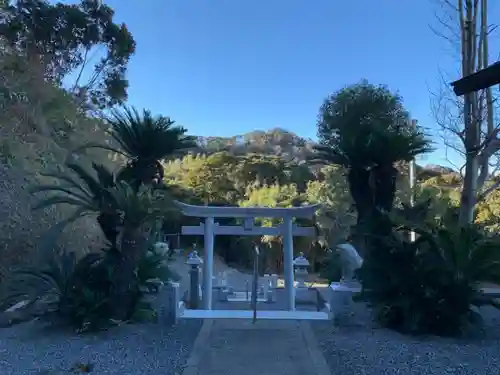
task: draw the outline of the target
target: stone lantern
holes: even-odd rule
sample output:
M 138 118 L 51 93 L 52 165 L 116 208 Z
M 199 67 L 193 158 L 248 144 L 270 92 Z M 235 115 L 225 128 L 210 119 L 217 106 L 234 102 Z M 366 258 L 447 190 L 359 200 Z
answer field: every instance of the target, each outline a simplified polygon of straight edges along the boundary
M 197 251 L 194 251 L 189 254 L 188 259 L 186 263 L 190 268 L 189 272 L 190 276 L 190 289 L 189 300 L 191 309 L 196 309 L 199 307 L 199 303 L 201 295 L 200 274 L 201 269 L 199 265 L 203 264 L 203 260 L 199 257 Z
M 308 273 L 308 268 L 310 264 L 309 262 L 302 252 L 301 252 L 298 257 L 296 257 L 293 263 L 293 264 L 295 271 L 295 277 L 297 281 L 297 287 L 300 288 L 306 288 L 305 283 Z

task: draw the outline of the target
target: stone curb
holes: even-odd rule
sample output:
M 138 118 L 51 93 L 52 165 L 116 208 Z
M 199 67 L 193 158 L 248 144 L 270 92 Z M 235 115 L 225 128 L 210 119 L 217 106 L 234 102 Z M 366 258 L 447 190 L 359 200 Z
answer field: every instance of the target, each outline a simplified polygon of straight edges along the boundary
M 310 323 L 306 321 L 302 321 L 300 324 L 304 339 L 307 346 L 310 358 L 315 369 L 315 373 L 318 375 L 331 375 L 331 372 L 322 352 L 319 347 L 317 343 L 318 342 L 311 328 Z
M 185 367 L 182 372 L 182 375 L 199 375 L 199 365 L 203 355 L 208 343 L 210 334 L 214 323 L 214 319 L 207 319 L 203 321 L 203 325 L 196 339 L 191 353 L 188 359 Z

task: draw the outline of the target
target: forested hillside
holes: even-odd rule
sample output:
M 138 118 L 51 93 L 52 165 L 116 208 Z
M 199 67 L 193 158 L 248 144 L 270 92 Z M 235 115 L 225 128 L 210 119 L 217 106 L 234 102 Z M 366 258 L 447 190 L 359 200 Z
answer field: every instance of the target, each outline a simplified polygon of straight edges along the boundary
M 39 184 L 51 184 L 56 182 L 45 173 L 67 171 L 66 164 L 74 149 L 84 142 L 108 141 L 98 109 L 122 102 L 126 97 L 126 64 L 135 47 L 135 42 L 125 26 L 113 23 L 114 11 L 105 5 L 96 12 L 90 1 L 75 5 L 53 4 L 42 1 L 0 2 L 0 3 L 0 169 L 0 280 L 4 271 L 15 265 L 39 261 L 41 239 L 50 227 L 71 215 L 73 208 L 67 204 L 36 211 L 32 210 L 37 202 L 30 190 Z M 64 231 L 58 242 L 57 248 L 82 254 L 102 247 L 102 234 L 95 221 L 82 218 Z M 88 83 L 82 79 L 74 83 L 71 90 L 64 89 L 61 84 L 66 75 L 81 68 L 87 49 L 98 47 L 111 55 L 95 74 Z M 90 159 L 113 167 L 117 165 L 107 154 L 100 151 L 91 150 L 79 156 L 79 161 L 86 167 L 91 167 Z M 121 50 L 119 56 L 112 51 Z
M 282 129 L 273 129 L 269 131 L 258 131 L 232 137 L 197 137 L 199 148 L 183 158 L 165 163 L 165 178 L 169 185 L 179 188 L 180 198 L 194 204 L 283 206 L 291 206 L 309 203 L 321 203 L 328 214 L 318 215 L 318 224 L 331 235 L 327 242 L 334 242 L 343 238 L 355 221 L 355 210 L 349 193 L 344 170 L 338 166 L 327 166 L 319 167 L 309 161 L 314 152 L 314 142 Z M 415 190 L 417 202 L 432 200 L 432 209 L 437 217 L 449 212 L 449 208 L 458 207 L 462 182 L 460 174 L 451 168 L 437 165 L 417 166 L 417 184 Z M 497 218 L 500 213 L 500 195 L 494 192 L 478 205 L 477 220 L 491 230 L 497 230 Z M 397 184 L 396 206 L 401 207 L 410 202 L 408 166 L 400 162 Z M 230 261 L 246 262 L 241 257 L 226 253 L 224 248 L 232 247 L 225 242 L 238 241 L 242 252 L 245 239 L 232 240 L 220 238 L 218 242 L 220 252 Z M 302 249 L 313 258 L 318 245 L 308 240 L 303 240 Z M 278 256 L 281 244 L 279 238 L 266 238 L 268 245 Z M 181 222 L 169 229 L 170 233 L 180 231 Z
M 199 148 L 193 153 L 208 154 L 225 151 L 232 155 L 239 156 L 250 154 L 259 154 L 273 156 L 278 156 L 285 161 L 300 164 L 307 162 L 309 158 L 313 157 L 315 143 L 313 140 L 301 137 L 294 133 L 281 128 L 276 128 L 266 131 L 255 131 L 230 137 L 220 137 L 200 136 L 196 137 Z M 453 168 L 437 165 L 430 164 L 418 166 L 417 164 L 418 179 L 425 179 L 445 174 L 458 174 Z M 315 166 L 308 162 L 309 170 L 316 170 Z
M 310 161 L 314 156 L 314 142 L 282 129 L 273 129 L 269 131 L 257 131 L 233 137 L 197 137 L 198 149 L 182 158 L 164 163 L 166 183 L 175 188 L 179 198 L 192 204 L 286 207 L 310 203 L 320 203 L 323 207 L 317 223 L 329 236 L 327 242 L 331 243 L 345 238 L 356 217 L 355 211 L 349 192 L 344 170 L 338 166 L 320 166 Z M 417 166 L 418 189 L 416 193 L 419 200 L 430 198 L 437 203 L 432 206 L 442 212 L 450 205 L 458 204 L 460 175 L 446 166 Z M 217 241 L 217 251 L 230 262 L 249 263 L 251 254 L 250 240 L 243 238 L 232 239 L 220 237 Z M 408 166 L 403 163 L 397 168 L 400 172 L 397 182 L 397 205 L 401 208 L 403 203 L 409 204 L 410 196 Z M 323 256 L 322 246 L 311 239 L 300 239 L 296 245 L 314 261 Z M 270 254 L 276 254 L 267 266 L 274 272 L 274 264 L 280 264 L 281 252 L 281 238 L 265 238 Z M 171 224 L 167 231 L 171 233 L 179 232 L 183 221 Z M 239 253 L 227 250 L 239 246 Z M 193 239 L 184 238 L 186 244 Z M 242 256 L 247 251 L 248 256 Z

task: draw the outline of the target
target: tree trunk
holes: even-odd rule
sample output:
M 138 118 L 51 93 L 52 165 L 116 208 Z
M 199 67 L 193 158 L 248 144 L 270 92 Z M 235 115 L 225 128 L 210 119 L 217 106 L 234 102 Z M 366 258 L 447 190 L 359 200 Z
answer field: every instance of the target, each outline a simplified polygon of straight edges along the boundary
M 466 94 L 464 98 L 464 123 L 466 162 L 465 175 L 463 188 L 461 196 L 461 203 L 459 219 L 461 225 L 466 225 L 473 222 L 477 193 L 478 167 L 478 155 L 480 138 L 477 106 L 473 106 L 475 94 Z M 474 72 L 474 66 L 475 56 L 474 51 L 475 37 L 475 21 L 473 4 L 471 0 L 465 0 L 465 20 L 463 14 L 461 19 L 462 29 L 462 60 L 463 76 L 468 76 Z
M 118 320 L 129 320 L 133 312 L 140 296 L 138 281 L 135 273 L 138 263 L 146 249 L 147 244 L 145 236 L 140 229 L 125 228 L 122 233 L 120 248 L 120 256 L 119 261 L 115 265 L 113 282 L 115 283 L 110 297 L 111 305 L 113 309 L 113 317 Z
M 112 248 L 116 248 L 117 244 L 117 240 L 120 232 L 120 228 L 122 224 L 122 219 L 119 213 L 113 210 L 109 210 L 108 212 L 103 212 L 97 217 L 97 221 L 102 231 L 106 238 L 111 244 Z
M 477 155 L 467 155 L 466 160 L 466 165 L 464 183 L 460 202 L 460 206 L 459 223 L 462 225 L 467 225 L 473 223 L 474 219 L 474 208 L 476 203 L 477 189 L 477 180 L 478 164 Z
M 481 63 L 479 65 L 480 68 L 486 68 L 489 64 L 489 42 L 488 37 L 489 29 L 487 14 L 488 4 L 488 0 L 481 0 L 481 17 L 480 40 L 480 46 L 479 55 Z M 483 188 L 485 183 L 490 176 L 489 160 L 491 156 L 490 148 L 491 144 L 484 147 L 479 158 L 479 172 L 477 188 L 478 192 Z M 486 115 L 486 137 L 489 137 L 495 133 L 494 112 L 492 90 L 490 86 L 485 91 L 486 107 L 485 105 Z
M 357 213 L 357 226 L 361 225 L 369 215 L 373 206 L 373 196 L 370 185 L 370 171 L 363 168 L 350 168 L 347 175 L 350 193 L 355 205 Z
M 373 210 L 373 193 L 370 184 L 370 171 L 363 168 L 353 168 L 351 167 L 348 172 L 347 177 L 350 193 L 355 205 L 357 213 L 357 219 L 356 226 L 351 234 L 351 241 L 353 245 L 362 256 L 365 254 L 366 246 L 364 231 L 365 224 L 367 223 Z
M 388 213 L 392 210 L 396 191 L 396 180 L 398 173 L 397 169 L 392 165 L 388 165 L 386 166 L 378 166 L 373 169 L 372 172 L 374 179 L 374 204 L 375 208 L 381 209 Z
M 440 98 L 437 107 L 438 111 L 443 110 L 443 119 L 437 119 L 445 132 L 449 131 L 459 138 L 464 147 L 465 165 L 465 173 L 460 205 L 458 222 L 462 225 L 467 225 L 473 222 L 474 216 L 474 208 L 478 201 L 491 191 L 489 188 L 479 194 L 490 177 L 489 159 L 500 150 L 500 145 L 497 134 L 500 129 L 494 122 L 494 100 L 491 88 L 464 95 L 463 100 L 453 97 L 452 101 L 456 102 L 457 118 L 448 106 L 449 98 Z M 466 77 L 488 66 L 489 56 L 488 36 L 495 28 L 488 24 L 488 0 L 441 0 L 439 5 L 451 12 L 442 17 L 437 17 L 439 22 L 446 29 L 444 34 L 438 33 L 454 46 L 457 41 L 460 49 L 461 77 Z M 458 19 L 458 28 L 447 21 Z M 463 121 L 456 121 L 461 117 Z M 444 144 L 449 144 L 447 139 Z

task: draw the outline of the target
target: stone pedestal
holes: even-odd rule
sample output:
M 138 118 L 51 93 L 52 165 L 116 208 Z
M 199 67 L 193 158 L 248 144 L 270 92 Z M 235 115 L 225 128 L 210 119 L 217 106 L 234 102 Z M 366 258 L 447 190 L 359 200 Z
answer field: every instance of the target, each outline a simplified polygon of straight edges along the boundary
M 172 325 L 177 323 L 180 315 L 180 284 L 172 282 L 167 282 L 161 289 L 157 296 L 157 307 L 158 319 L 159 323 L 164 323 Z
M 200 304 L 201 296 L 200 290 L 201 288 L 200 284 L 201 276 L 200 278 L 201 270 L 200 266 L 204 261 L 198 257 L 197 251 L 193 251 L 189 256 L 186 264 L 190 266 L 190 272 L 189 270 L 190 278 L 189 299 L 190 309 L 198 309 Z
M 332 317 L 335 322 L 338 323 L 348 318 L 352 315 L 353 309 L 353 294 L 361 292 L 361 287 L 358 283 L 352 282 L 350 283 L 336 282 L 330 284 L 330 300 L 329 300 Z

